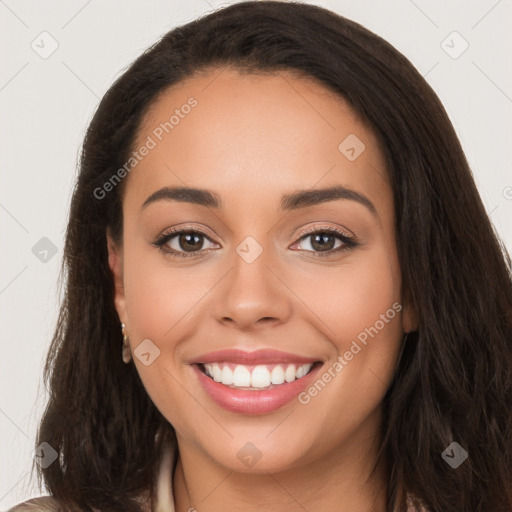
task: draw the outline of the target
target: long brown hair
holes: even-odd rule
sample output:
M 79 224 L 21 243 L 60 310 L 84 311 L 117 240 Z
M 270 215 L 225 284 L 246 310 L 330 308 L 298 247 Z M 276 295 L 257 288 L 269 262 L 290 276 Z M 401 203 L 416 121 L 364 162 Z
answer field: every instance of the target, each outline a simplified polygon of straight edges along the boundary
M 61 278 L 65 278 L 65 294 L 44 373 L 51 395 L 39 429 L 37 443 L 48 442 L 61 456 L 40 474 L 49 490 L 68 510 L 140 512 L 141 507 L 135 498 L 145 492 L 153 496 L 162 443 L 176 441 L 174 430 L 152 403 L 133 364 L 125 365 L 121 359 L 122 336 L 114 303 L 113 279 L 108 264 L 105 233 L 108 226 L 116 242 L 122 243 L 122 201 L 125 179 L 102 197 L 96 192 L 128 161 L 141 118 L 160 92 L 201 70 L 226 67 L 257 73 L 286 70 L 314 79 L 347 100 L 364 123 L 375 133 L 384 148 L 394 195 L 397 241 L 405 296 L 419 314 L 419 329 L 409 336 L 395 377 L 386 395 L 381 454 L 390 464 L 388 510 L 404 511 L 407 494 L 430 511 L 457 512 L 512 511 L 512 283 L 509 257 L 490 223 L 454 129 L 438 97 L 410 62 L 386 41 L 356 23 L 320 7 L 298 3 L 259 1 L 237 3 L 174 29 L 137 59 L 106 92 L 86 133 L 68 224 Z M 468 459 L 454 470 L 440 454 L 455 440 L 469 453 Z

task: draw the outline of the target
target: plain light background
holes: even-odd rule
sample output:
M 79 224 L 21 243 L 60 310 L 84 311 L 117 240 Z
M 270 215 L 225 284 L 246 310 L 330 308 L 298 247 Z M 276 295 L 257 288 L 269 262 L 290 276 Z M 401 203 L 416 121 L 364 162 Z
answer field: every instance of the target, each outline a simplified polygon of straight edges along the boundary
M 46 397 L 42 382 L 43 363 L 57 317 L 59 293 L 57 283 L 72 187 L 76 175 L 77 159 L 85 129 L 100 99 L 114 80 L 145 49 L 173 27 L 234 2 L 210 0 L 152 0 L 148 1 L 80 0 L 56 1 L 28 0 L 0 0 L 0 42 L 4 48 L 0 79 L 0 134 L 2 141 L 0 203 L 0 331 L 2 335 L 0 359 L 1 390 L 0 401 L 0 510 L 6 510 L 18 502 L 40 494 L 31 473 L 37 422 L 44 409 Z M 512 131 L 511 0 L 326 0 L 310 2 L 333 10 L 363 25 L 387 40 L 408 57 L 437 93 L 446 108 L 464 148 L 489 215 L 508 249 L 512 253 Z M 46 236 L 56 247 L 56 254 L 43 263 L 32 251 L 33 245 Z M 32 47 L 32 42 L 51 50 L 52 38 L 59 44 L 53 55 L 43 59 Z M 466 44 L 470 46 L 455 59 Z M 51 38 L 39 35 L 46 30 Z

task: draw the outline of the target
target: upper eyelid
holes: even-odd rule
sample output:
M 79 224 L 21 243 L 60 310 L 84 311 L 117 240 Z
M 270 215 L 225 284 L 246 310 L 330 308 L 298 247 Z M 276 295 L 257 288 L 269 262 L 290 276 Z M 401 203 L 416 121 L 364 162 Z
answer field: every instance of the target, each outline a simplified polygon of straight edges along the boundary
M 213 240 L 211 236 L 201 229 L 193 227 L 189 228 L 179 228 L 175 230 L 164 231 L 157 239 L 158 240 L 166 239 L 169 240 L 174 237 L 184 233 L 193 233 L 198 234 L 203 236 L 212 242 L 217 243 Z
M 353 232 L 344 227 L 336 227 L 338 228 L 322 226 L 315 225 L 305 229 L 299 239 L 303 238 L 308 235 L 319 232 L 329 232 L 333 234 L 342 234 L 348 238 L 351 238 L 357 236 Z

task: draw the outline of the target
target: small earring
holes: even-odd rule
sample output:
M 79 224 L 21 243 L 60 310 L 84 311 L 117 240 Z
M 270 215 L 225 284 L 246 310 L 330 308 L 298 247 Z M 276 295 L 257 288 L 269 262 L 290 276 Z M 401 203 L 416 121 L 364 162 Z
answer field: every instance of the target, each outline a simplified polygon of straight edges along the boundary
M 121 327 L 123 336 L 122 359 L 125 364 L 131 363 L 130 362 L 132 357 L 131 352 L 131 350 L 127 334 L 126 335 L 125 329 L 126 327 L 124 323 L 121 323 Z

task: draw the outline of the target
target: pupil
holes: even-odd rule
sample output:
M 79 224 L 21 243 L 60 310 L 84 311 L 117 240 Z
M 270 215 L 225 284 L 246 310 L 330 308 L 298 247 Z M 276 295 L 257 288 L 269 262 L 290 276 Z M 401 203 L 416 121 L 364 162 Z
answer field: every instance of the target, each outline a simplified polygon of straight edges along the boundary
M 333 243 L 334 238 L 332 235 L 326 234 L 318 234 L 313 237 L 313 240 L 312 245 L 315 250 L 328 250 L 333 248 Z M 326 239 L 331 239 L 331 243 L 326 243 Z M 317 248 L 315 245 L 318 244 Z M 320 242 L 317 240 L 321 240 Z
M 184 250 L 188 250 L 192 251 L 195 249 L 197 250 L 201 248 L 202 244 L 201 239 L 202 235 L 194 234 L 186 234 L 180 236 L 180 245 Z M 193 242 L 189 242 L 193 239 L 195 239 L 195 245 Z

